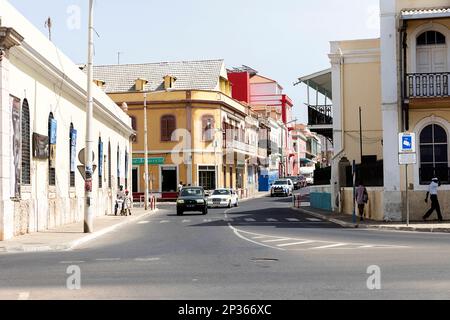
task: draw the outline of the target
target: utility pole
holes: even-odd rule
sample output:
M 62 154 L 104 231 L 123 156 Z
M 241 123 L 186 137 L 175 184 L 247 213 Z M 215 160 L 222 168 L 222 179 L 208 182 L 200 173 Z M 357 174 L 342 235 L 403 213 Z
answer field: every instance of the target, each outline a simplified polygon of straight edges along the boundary
M 149 187 L 149 180 L 148 159 L 148 134 L 147 129 L 148 131 L 147 122 L 147 93 L 144 93 L 144 150 L 145 156 L 144 154 L 145 168 L 145 210 L 148 210 L 149 190 L 148 185 Z
M 116 64 L 120 65 L 120 57 L 123 52 L 119 52 L 117 53 L 118 59 L 118 63 Z
M 88 59 L 87 82 L 87 99 L 86 122 L 86 137 L 85 160 L 85 200 L 84 225 L 84 233 L 93 233 L 92 187 L 93 165 L 93 161 L 92 157 L 93 151 L 92 126 L 93 118 L 93 98 L 92 94 L 93 90 L 93 54 L 94 50 L 93 33 L 94 32 L 93 23 L 94 18 L 93 13 L 93 4 L 94 0 L 89 0 L 89 10 L 88 43 Z

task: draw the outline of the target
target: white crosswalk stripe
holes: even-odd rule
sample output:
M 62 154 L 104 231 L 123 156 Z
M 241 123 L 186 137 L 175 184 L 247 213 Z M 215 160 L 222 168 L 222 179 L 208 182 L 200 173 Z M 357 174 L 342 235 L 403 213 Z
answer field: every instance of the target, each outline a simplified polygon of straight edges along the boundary
M 322 220 L 315 218 L 307 218 L 308 221 L 315 222 L 322 222 Z
M 149 221 L 142 221 L 138 222 L 138 224 L 147 224 L 151 222 Z
M 265 221 L 272 222 L 278 222 L 278 220 L 276 219 L 270 218 Z
M 345 243 L 338 243 L 336 244 L 332 244 L 319 247 L 311 248 L 314 249 L 327 249 L 340 247 L 348 245 Z
M 244 219 L 246 222 L 256 222 L 256 220 L 252 218 L 248 218 Z
M 301 220 L 294 218 L 287 218 L 286 220 L 290 222 L 298 222 Z
M 264 243 L 270 243 L 281 242 L 286 241 L 291 239 L 287 238 L 282 238 L 280 239 L 276 239 L 261 241 Z
M 186 219 L 181 222 L 183 223 L 189 223 L 192 221 L 190 220 Z
M 161 220 L 160 222 L 161 224 L 170 223 L 170 221 L 168 220 Z
M 314 243 L 314 241 L 308 240 L 306 241 L 297 242 L 282 244 L 278 245 L 278 247 L 287 247 L 291 246 L 302 245 L 307 244 Z

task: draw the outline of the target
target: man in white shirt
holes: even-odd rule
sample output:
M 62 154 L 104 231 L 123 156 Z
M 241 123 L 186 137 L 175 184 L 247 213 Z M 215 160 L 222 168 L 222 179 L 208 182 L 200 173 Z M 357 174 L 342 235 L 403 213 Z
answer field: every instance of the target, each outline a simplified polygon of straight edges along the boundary
M 442 217 L 440 205 L 438 199 L 438 189 L 441 185 L 438 178 L 433 178 L 426 196 L 425 202 L 428 203 L 428 198 L 430 195 L 431 203 L 431 209 L 427 212 L 423 218 L 424 222 L 425 221 L 430 217 L 432 213 L 436 210 L 438 217 L 439 221 L 443 222 L 443 217 Z

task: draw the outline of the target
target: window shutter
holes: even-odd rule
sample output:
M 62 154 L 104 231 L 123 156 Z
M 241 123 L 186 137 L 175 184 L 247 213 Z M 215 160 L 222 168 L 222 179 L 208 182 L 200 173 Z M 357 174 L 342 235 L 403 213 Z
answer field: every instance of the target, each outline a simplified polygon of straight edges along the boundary
M 166 118 L 164 116 L 161 120 L 161 140 L 164 141 L 168 141 L 168 137 L 167 139 L 168 133 L 168 123 Z
M 22 169 L 22 185 L 31 185 L 31 163 L 30 165 L 31 159 L 30 155 L 31 145 L 30 140 L 31 136 L 30 129 L 30 114 L 28 102 L 25 98 L 23 103 L 22 110 Z

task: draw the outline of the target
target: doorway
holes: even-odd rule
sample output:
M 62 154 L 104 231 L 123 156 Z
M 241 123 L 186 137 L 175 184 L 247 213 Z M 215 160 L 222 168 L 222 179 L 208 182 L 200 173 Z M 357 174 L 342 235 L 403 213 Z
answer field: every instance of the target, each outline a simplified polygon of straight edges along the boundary
M 177 167 L 173 166 L 175 167 L 161 167 L 161 191 L 164 192 L 177 192 Z
M 139 168 L 135 167 L 133 167 L 132 170 L 132 192 L 136 193 L 139 192 Z

